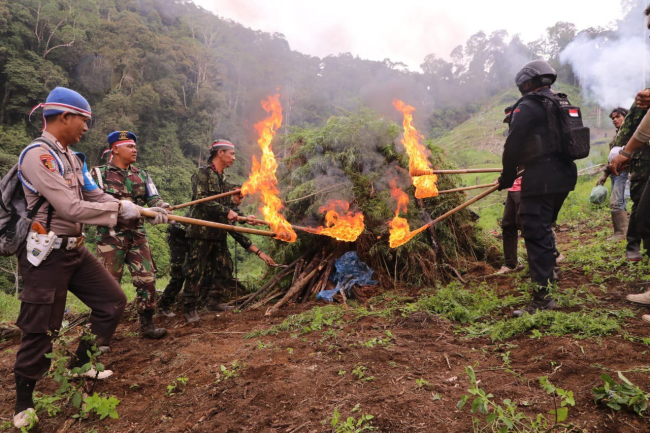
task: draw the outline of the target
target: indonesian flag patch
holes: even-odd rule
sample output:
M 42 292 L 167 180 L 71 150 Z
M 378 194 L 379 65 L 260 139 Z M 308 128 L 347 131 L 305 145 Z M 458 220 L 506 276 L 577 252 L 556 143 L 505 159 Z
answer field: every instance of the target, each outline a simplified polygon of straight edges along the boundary
M 570 117 L 579 117 L 579 110 L 577 109 L 568 109 Z
M 39 156 L 42 163 L 49 171 L 54 172 L 57 170 L 57 164 L 53 156 L 48 154 L 44 154 Z

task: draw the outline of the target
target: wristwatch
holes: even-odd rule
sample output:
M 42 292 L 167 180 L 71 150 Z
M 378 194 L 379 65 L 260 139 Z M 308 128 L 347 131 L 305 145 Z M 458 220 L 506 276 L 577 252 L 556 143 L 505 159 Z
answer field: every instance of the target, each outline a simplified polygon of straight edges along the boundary
M 632 154 L 628 152 L 625 151 L 623 147 L 620 151 L 619 149 L 619 154 L 620 154 L 626 157 L 627 158 L 631 158 Z

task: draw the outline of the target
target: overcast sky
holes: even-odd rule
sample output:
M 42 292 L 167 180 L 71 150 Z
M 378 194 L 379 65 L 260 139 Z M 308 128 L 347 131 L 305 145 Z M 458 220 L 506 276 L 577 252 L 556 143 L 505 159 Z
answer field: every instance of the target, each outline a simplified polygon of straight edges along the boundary
M 573 22 L 579 29 L 607 25 L 623 15 L 619 0 L 546 0 L 534 2 L 519 2 L 511 0 L 405 0 L 388 2 L 379 0 L 328 0 L 324 1 L 302 0 L 193 0 L 199 5 L 222 17 L 232 19 L 248 27 L 269 32 L 279 32 L 285 35 L 292 49 L 319 57 L 346 52 L 371 60 L 382 60 L 386 58 L 406 63 L 412 70 L 417 70 L 427 54 L 432 53 L 447 59 L 452 49 L 466 41 L 469 36 L 481 30 L 488 32 L 505 28 L 511 36 L 519 32 L 525 42 L 537 39 L 547 28 L 559 21 Z M 535 11 L 533 5 L 539 5 Z

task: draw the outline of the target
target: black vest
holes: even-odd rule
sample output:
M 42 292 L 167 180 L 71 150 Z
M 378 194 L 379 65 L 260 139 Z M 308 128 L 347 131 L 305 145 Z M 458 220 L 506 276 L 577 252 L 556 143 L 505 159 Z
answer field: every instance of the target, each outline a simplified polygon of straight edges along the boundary
M 518 100 L 513 109 L 516 110 L 518 105 L 526 100 L 534 100 L 543 107 L 546 114 L 547 131 L 546 135 L 530 134 L 521 145 L 520 164 L 524 166 L 529 166 L 536 163 L 556 159 L 563 159 L 563 138 L 564 131 L 560 117 L 562 114 L 557 106 L 550 98 L 553 97 L 561 104 L 568 104 L 568 100 L 564 94 L 554 94 L 550 95 L 536 92 L 532 92 L 524 96 Z

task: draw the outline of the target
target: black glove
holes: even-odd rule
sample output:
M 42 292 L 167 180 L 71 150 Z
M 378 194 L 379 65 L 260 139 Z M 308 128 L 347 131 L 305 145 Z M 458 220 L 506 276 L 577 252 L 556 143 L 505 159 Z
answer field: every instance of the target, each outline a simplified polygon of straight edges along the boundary
M 500 176 L 497 180 L 498 186 L 499 184 L 498 191 L 501 191 L 508 188 L 513 185 L 511 184 L 510 186 L 506 186 L 502 177 Z

